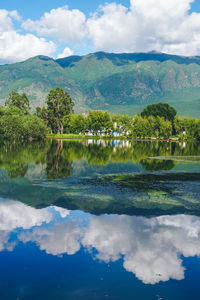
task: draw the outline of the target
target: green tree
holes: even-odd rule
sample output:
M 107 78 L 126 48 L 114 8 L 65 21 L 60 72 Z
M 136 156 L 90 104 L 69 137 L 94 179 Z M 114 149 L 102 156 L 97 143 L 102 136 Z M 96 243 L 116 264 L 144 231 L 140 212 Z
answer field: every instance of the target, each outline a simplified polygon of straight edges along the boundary
M 133 118 L 133 125 L 131 129 L 131 136 L 133 136 L 135 138 L 141 138 L 150 137 L 151 135 L 151 129 L 150 124 L 146 118 L 142 118 L 141 116 L 137 115 Z
M 76 114 L 70 113 L 72 114 L 67 115 L 63 118 L 64 132 L 69 133 L 77 134 L 81 133 L 84 134 L 87 128 L 87 119 L 81 114 Z
M 174 122 L 175 131 L 177 135 L 181 136 L 181 138 L 190 139 L 195 139 L 199 140 L 200 138 L 200 120 L 198 119 L 186 117 L 182 118 L 178 116 L 176 116 Z
M 161 138 L 170 138 L 168 137 L 172 136 L 172 124 L 169 120 L 165 120 L 163 117 L 159 117 L 158 115 L 157 120 L 159 136 Z
M 1 113 L 3 113 L 0 118 L 0 132 L 4 139 L 9 139 L 17 141 L 18 140 L 39 139 L 43 139 L 46 137 L 47 129 L 46 125 L 43 120 L 40 119 L 36 116 L 30 114 L 28 115 L 24 115 L 23 111 L 19 108 L 14 106 L 10 106 L 7 108 L 1 109 Z
M 44 107 L 40 108 L 42 107 L 36 107 L 36 110 L 35 115 L 41 119 L 43 119 L 46 123 L 48 126 L 48 112 L 46 108 Z
M 30 115 L 23 118 L 24 137 L 27 139 L 32 140 L 40 140 L 45 139 L 47 133 L 47 129 L 46 125 L 43 120 L 34 115 Z
M 55 90 L 51 89 L 49 93 L 46 100 L 47 106 L 47 111 L 48 121 L 49 125 L 53 131 L 54 131 L 56 127 L 58 135 L 59 133 L 63 134 L 63 117 L 73 112 L 73 109 L 74 103 L 71 98 L 69 94 L 59 87 L 58 86 Z
M 112 124 L 110 113 L 106 111 L 89 111 L 88 118 L 88 129 L 93 133 L 96 135 L 99 133 L 103 132 L 109 134 L 110 134 L 113 129 L 113 122 Z
M 5 105 L 9 107 L 13 107 L 12 106 L 19 108 L 24 114 L 28 114 L 30 109 L 30 105 L 29 100 L 26 94 L 24 93 L 23 92 L 21 96 L 18 92 L 12 91 L 9 95 L 8 99 L 5 101 Z
M 53 131 L 56 131 L 57 129 L 57 125 L 55 117 L 54 118 L 53 113 L 52 111 L 48 111 L 46 107 L 36 107 L 36 110 L 35 115 L 44 121 L 47 127 L 48 126 L 50 128 L 51 132 L 52 135 Z
M 185 128 L 184 119 L 179 116 L 176 116 L 174 119 L 174 124 L 175 134 L 176 134 L 182 137 L 183 139 L 185 136 Z
M 158 128 L 158 126 L 156 118 L 154 116 L 150 116 L 147 118 L 149 125 L 149 137 L 157 136 Z
M 175 109 L 173 107 L 166 103 L 156 103 L 158 104 L 153 104 L 149 105 L 142 111 L 141 116 L 143 117 L 147 117 L 151 116 L 158 117 L 156 116 L 162 117 L 166 120 L 168 120 L 172 122 L 172 124 L 177 113 Z
M 183 117 L 183 126 L 185 130 L 186 134 L 186 137 L 190 139 L 195 139 L 200 140 L 200 120 L 198 119 L 185 117 L 184 119 Z
M 4 138 L 7 139 L 20 140 L 18 139 L 24 138 L 24 130 L 22 120 L 22 116 L 18 115 L 9 115 L 5 114 L 1 119 L 1 127 L 3 132 L 2 133 Z
M 114 129 L 116 130 L 123 135 L 127 135 L 128 131 L 129 132 L 132 125 L 132 118 L 130 116 L 126 115 L 115 114 L 117 115 L 113 115 L 112 120 L 114 125 Z

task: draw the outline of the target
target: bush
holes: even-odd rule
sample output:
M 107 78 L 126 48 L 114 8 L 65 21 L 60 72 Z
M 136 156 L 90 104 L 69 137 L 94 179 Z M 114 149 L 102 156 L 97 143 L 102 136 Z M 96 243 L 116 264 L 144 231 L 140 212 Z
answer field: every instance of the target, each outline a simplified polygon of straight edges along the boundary
M 38 116 L 30 115 L 32 116 L 27 116 L 23 118 L 23 125 L 25 134 L 24 137 L 26 139 L 31 139 L 38 140 L 45 139 L 47 134 L 47 128 L 43 120 L 37 117 Z
M 5 108 L 0 112 L 2 113 L 0 117 L 0 132 L 1 136 L 5 139 L 18 140 L 22 140 L 37 139 L 35 140 L 44 139 L 46 136 L 47 132 L 47 128 L 43 120 L 42 120 L 36 116 L 32 115 L 25 115 L 17 108 L 12 108 L 14 107 L 10 108 Z

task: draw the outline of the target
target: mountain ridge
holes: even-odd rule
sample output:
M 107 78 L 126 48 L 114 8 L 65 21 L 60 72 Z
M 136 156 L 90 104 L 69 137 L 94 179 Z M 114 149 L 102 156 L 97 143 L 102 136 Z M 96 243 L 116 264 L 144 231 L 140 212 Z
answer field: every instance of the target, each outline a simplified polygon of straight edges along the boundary
M 42 55 L 36 56 L 25 61 L 13 64 L 8 64 L 0 66 L 0 104 L 3 104 L 9 93 L 13 90 L 20 92 L 25 92 L 29 96 L 33 110 L 38 105 L 42 106 L 45 102 L 46 95 L 50 89 L 59 86 L 70 93 L 76 104 L 76 111 L 82 112 L 91 109 L 105 109 L 114 113 L 118 112 L 132 114 L 139 112 L 148 104 L 158 102 L 166 102 L 174 106 L 181 115 L 186 115 L 198 117 L 200 109 L 200 56 L 194 56 L 190 57 L 151 52 L 147 53 L 123 53 L 119 54 L 102 52 L 97 52 L 82 56 L 74 55 L 69 57 L 57 59 Z

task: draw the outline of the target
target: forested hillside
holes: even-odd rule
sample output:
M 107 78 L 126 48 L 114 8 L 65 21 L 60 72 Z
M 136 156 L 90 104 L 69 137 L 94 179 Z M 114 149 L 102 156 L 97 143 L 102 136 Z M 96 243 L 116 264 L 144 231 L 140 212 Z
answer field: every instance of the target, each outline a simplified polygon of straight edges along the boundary
M 119 54 L 113 54 L 99 52 L 83 56 L 73 56 L 55 60 L 51 58 L 43 56 L 39 56 L 29 59 L 24 62 L 8 65 L 0 66 L 0 100 L 2 104 L 12 90 L 14 90 L 20 93 L 24 92 L 30 97 L 32 109 L 39 105 L 43 105 L 49 89 L 59 86 L 68 92 L 76 104 L 75 109 L 79 112 L 83 112 L 89 109 L 105 109 L 114 113 L 118 112 L 123 113 L 134 114 L 141 111 L 148 104 L 161 101 L 166 102 L 175 107 L 180 115 L 186 115 L 194 117 L 199 117 L 200 107 L 200 57 L 185 57 L 155 53 Z

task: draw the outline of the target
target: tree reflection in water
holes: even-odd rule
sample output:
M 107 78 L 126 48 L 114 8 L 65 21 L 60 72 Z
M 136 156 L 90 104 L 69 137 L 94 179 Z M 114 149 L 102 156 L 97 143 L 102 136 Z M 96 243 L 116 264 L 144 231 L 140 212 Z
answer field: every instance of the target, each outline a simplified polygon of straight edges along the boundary
M 66 178 L 70 175 L 73 169 L 72 165 L 74 161 L 86 160 L 88 165 L 100 165 L 104 166 L 110 163 L 108 162 L 119 163 L 124 163 L 129 161 L 141 164 L 147 171 L 164 170 L 169 170 L 173 168 L 177 162 L 173 160 L 157 159 L 149 159 L 149 157 L 164 157 L 169 156 L 173 158 L 173 156 L 198 156 L 200 152 L 200 147 L 199 143 L 187 143 L 185 147 L 182 143 L 152 142 L 141 142 L 119 141 L 115 144 L 113 141 L 97 140 L 67 141 L 59 140 L 53 140 L 42 144 L 34 142 L 22 145 L 7 143 L 1 144 L 0 149 L 0 168 L 7 170 L 9 178 L 24 177 L 26 174 L 30 164 L 41 164 L 45 170 L 46 177 L 49 179 Z

